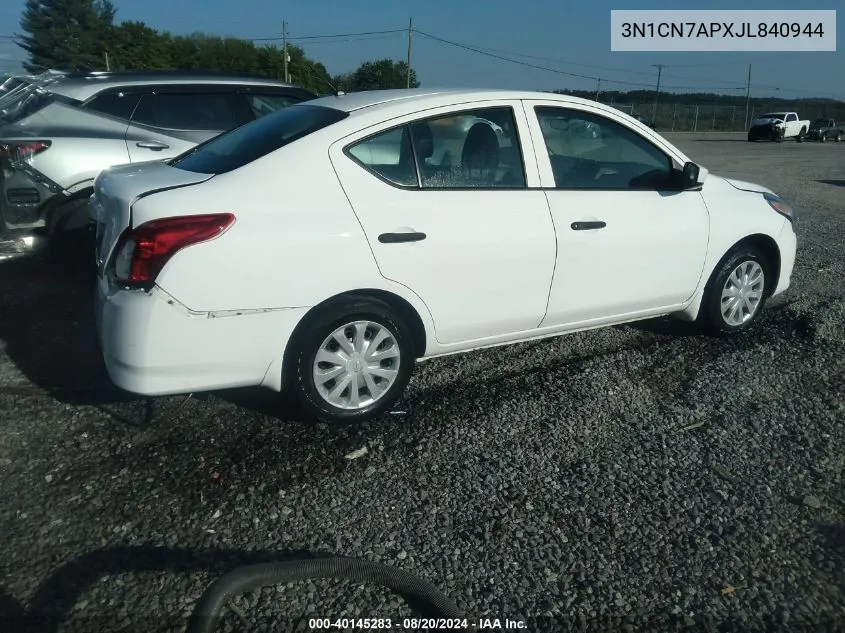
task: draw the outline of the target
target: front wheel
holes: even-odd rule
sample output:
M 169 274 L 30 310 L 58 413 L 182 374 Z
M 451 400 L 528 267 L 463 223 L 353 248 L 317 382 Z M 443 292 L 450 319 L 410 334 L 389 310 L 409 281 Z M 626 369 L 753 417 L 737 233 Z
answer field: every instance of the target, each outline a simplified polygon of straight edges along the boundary
M 309 414 L 322 421 L 331 423 L 364 421 L 388 410 L 402 394 L 410 378 L 415 361 L 415 354 L 409 329 L 387 304 L 373 299 L 360 298 L 330 305 L 315 317 L 293 344 L 295 357 L 295 393 L 300 404 Z
M 737 334 L 750 328 L 758 318 L 764 307 L 767 296 L 767 277 L 768 263 L 763 253 L 758 249 L 749 245 L 740 245 L 728 254 L 714 271 L 705 289 L 704 297 L 699 313 L 699 322 L 707 329 L 716 334 L 727 335 Z

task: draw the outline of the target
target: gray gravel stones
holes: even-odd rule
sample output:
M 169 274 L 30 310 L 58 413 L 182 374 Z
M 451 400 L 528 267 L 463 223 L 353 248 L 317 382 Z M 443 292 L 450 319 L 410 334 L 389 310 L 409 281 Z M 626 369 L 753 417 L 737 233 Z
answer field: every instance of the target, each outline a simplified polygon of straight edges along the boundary
M 330 428 L 272 415 L 272 394 L 239 392 L 158 399 L 151 405 L 92 388 L 104 383 L 84 336 L 70 337 L 67 312 L 83 313 L 86 297 L 31 271 L 32 295 L 18 295 L 19 279 L 0 269 L 0 338 L 7 342 L 0 375 L 20 375 L 38 387 L 73 387 L 58 399 L 0 392 L 0 536 L 0 610 L 11 614 L 15 606 L 64 619 L 53 631 L 177 631 L 211 579 L 242 563 L 323 553 L 362 557 L 405 569 L 435 583 L 475 617 L 526 620 L 534 630 L 649 631 L 716 629 L 723 631 L 833 631 L 845 621 L 845 374 L 843 223 L 845 200 L 840 189 L 814 181 L 843 179 L 840 145 L 716 143 L 711 136 L 679 142 L 710 169 L 766 184 L 802 207 L 802 249 L 790 294 L 775 301 L 754 333 L 729 341 L 692 335 L 674 322 L 662 320 L 423 362 L 396 414 L 358 427 Z M 411 617 L 415 611 L 382 588 L 327 580 L 265 588 L 235 600 L 219 630 L 308 630 L 307 617 Z

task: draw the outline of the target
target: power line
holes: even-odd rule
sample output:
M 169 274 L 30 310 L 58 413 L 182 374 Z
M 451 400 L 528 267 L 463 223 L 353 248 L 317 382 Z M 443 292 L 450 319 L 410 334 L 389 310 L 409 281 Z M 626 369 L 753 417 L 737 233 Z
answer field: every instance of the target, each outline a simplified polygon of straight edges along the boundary
M 330 44 L 342 44 L 352 42 L 373 41 L 391 39 L 395 37 L 395 34 L 391 35 L 379 35 L 345 38 L 341 39 L 308 41 L 308 47 L 312 46 Z M 288 41 L 295 39 L 289 37 Z
M 406 33 L 408 29 L 393 29 L 389 30 L 375 31 L 353 33 L 327 34 L 291 37 L 287 37 L 289 41 L 304 41 L 331 38 L 339 38 L 374 35 L 380 35 L 394 33 Z M 279 41 L 281 37 L 276 36 L 274 37 L 252 38 L 245 38 L 251 41 Z
M 496 54 L 487 52 L 478 48 L 457 42 L 438 37 L 415 29 L 415 33 L 424 37 L 430 39 L 497 59 L 519 65 L 533 68 L 562 75 L 595 81 L 600 79 L 604 82 L 625 85 L 637 86 L 651 88 L 652 84 L 609 79 L 607 78 L 570 72 L 530 63 Z M 724 90 L 729 88 L 718 87 L 720 88 L 688 86 L 664 86 L 664 88 L 674 89 L 711 90 Z M 733 88 L 734 89 L 744 89 L 744 86 Z

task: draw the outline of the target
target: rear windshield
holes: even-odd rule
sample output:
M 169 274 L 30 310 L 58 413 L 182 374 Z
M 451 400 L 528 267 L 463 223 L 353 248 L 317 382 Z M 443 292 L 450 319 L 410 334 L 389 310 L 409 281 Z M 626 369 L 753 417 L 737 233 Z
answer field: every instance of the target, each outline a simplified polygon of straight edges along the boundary
M 769 114 L 765 114 L 760 118 L 767 119 L 784 119 L 786 115 L 784 114 L 786 113 L 767 113 Z
M 79 104 L 76 100 L 44 90 L 33 84 L 28 86 L 14 95 L 8 95 L 9 99 L 3 100 L 0 104 L 0 123 L 6 124 L 18 122 L 36 113 L 51 104 L 58 102 L 73 105 Z
M 277 111 L 214 138 L 173 159 L 170 164 L 175 167 L 188 171 L 206 174 L 219 174 L 231 171 L 254 161 L 296 140 L 348 117 L 346 112 L 321 106 L 298 104 Z

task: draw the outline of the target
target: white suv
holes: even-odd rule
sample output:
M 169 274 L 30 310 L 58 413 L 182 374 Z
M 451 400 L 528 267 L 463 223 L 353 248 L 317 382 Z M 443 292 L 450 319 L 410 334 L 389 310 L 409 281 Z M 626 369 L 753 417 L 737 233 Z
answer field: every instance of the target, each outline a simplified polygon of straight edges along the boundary
M 171 158 L 223 132 L 294 103 L 308 100 L 316 96 L 305 89 L 268 79 L 208 73 L 145 72 L 68 74 L 45 85 L 33 82 L 0 106 L 0 260 L 37 251 L 49 239 L 61 254 L 76 242 L 80 231 L 88 228 L 87 202 L 96 176 L 101 170 L 114 165 Z

